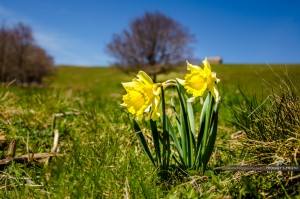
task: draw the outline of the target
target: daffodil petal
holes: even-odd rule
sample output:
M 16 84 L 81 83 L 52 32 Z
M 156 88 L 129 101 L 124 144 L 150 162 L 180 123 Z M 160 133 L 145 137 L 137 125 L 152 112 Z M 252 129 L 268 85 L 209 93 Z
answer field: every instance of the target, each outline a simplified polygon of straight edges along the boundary
M 135 82 L 124 82 L 126 83 L 121 83 L 125 89 L 126 91 L 126 89 L 138 86 L 139 85 Z
M 151 84 L 152 86 L 153 82 L 152 79 L 143 71 L 139 71 L 138 75 L 137 76 L 143 83 L 147 84 Z
M 158 94 L 159 96 L 161 92 L 161 88 L 159 86 L 155 85 L 152 87 L 153 94 L 157 96 Z
M 217 85 L 210 85 L 208 88 L 211 93 L 213 96 L 216 102 L 219 102 L 220 98 L 218 90 L 216 86 Z
M 190 97 L 192 98 L 188 98 L 187 101 L 188 102 L 194 102 L 196 98 L 197 97 Z
M 131 114 L 136 115 L 137 120 L 142 120 L 146 115 L 146 119 L 150 119 L 157 120 L 160 115 L 160 99 L 161 89 L 160 84 L 154 84 L 151 78 L 144 72 L 140 71 L 137 76 L 137 78 L 135 78 L 130 82 L 121 83 L 125 89 L 127 94 L 123 95 L 123 102 L 122 106 L 126 107 Z
M 216 77 L 216 73 L 214 72 L 212 72 L 211 75 L 212 80 L 217 83 L 221 80 Z
M 140 121 L 143 119 L 143 114 L 137 114 L 137 120 Z
M 155 121 L 159 118 L 161 114 L 160 105 L 160 98 L 156 98 L 154 104 L 153 108 L 149 116 L 150 116 L 150 118 L 154 121 Z
M 191 64 L 187 61 L 186 60 L 187 65 L 187 69 L 192 71 L 195 70 L 204 70 L 202 68 L 196 65 L 193 65 Z
M 211 67 L 208 61 L 207 56 L 203 62 L 204 68 L 205 71 L 205 68 L 209 69 L 209 71 L 211 71 Z
M 185 85 L 185 80 L 184 80 L 177 78 L 176 79 L 181 85 Z

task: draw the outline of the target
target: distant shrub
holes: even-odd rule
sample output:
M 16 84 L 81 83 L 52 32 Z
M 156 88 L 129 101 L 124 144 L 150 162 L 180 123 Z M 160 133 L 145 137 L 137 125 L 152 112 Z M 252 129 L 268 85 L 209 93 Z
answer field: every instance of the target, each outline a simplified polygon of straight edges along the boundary
M 53 58 L 47 54 L 45 50 L 37 45 L 33 37 L 31 28 L 21 23 L 11 28 L 4 25 L 0 28 L 0 82 L 9 82 L 14 81 L 18 84 L 29 83 L 41 83 L 43 78 L 44 77 L 50 74 L 51 69 L 53 65 Z

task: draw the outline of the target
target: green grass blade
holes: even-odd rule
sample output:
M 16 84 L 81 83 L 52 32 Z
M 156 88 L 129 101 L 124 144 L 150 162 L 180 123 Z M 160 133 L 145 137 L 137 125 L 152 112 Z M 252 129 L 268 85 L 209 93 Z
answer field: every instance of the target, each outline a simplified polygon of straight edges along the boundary
M 155 162 L 152 156 L 147 143 L 141 130 L 138 124 L 135 120 L 133 120 L 134 128 L 135 131 L 138 139 L 141 145 L 147 156 L 150 160 L 154 166 L 156 166 Z

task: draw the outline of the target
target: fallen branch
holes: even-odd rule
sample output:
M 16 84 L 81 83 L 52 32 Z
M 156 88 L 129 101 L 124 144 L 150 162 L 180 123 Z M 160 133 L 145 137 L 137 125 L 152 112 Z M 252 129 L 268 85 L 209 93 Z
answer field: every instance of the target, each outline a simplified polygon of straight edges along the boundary
M 0 166 L 1 168 L 6 166 L 12 162 L 31 164 L 34 163 L 43 163 L 46 167 L 53 156 L 62 156 L 61 154 L 57 154 L 58 152 L 59 133 L 57 129 L 55 129 L 56 123 L 56 119 L 59 117 L 64 117 L 70 115 L 76 115 L 74 116 L 81 114 L 78 112 L 66 112 L 64 113 L 56 113 L 52 115 L 53 117 L 52 126 L 53 134 L 54 132 L 53 146 L 50 153 L 29 153 L 29 149 L 28 145 L 29 139 L 29 134 L 27 134 L 27 143 L 26 141 L 27 154 L 15 157 L 16 145 L 16 140 L 11 141 L 8 148 L 5 158 L 0 160 Z M 1 134 L 0 137 L 0 141 L 6 141 L 6 136 Z M 35 146 L 37 147 L 38 142 Z
M 19 163 L 23 163 L 40 162 L 45 162 L 49 157 L 58 156 L 62 156 L 61 154 L 45 153 L 30 153 L 28 154 L 19 156 L 12 158 L 8 158 L 2 159 L 0 160 L 0 164 L 1 166 L 5 166 L 9 164 L 9 163 L 13 161 Z
M 56 125 L 56 119 L 59 117 L 64 117 L 68 115 L 74 115 L 76 116 L 80 114 L 80 112 L 66 112 L 62 113 L 56 113 L 52 115 L 53 119 L 52 124 L 52 130 L 54 130 Z
M 59 134 L 57 129 L 55 129 L 54 132 L 54 136 L 53 147 L 51 149 L 52 154 L 53 153 L 57 153 L 58 151 L 58 142 Z

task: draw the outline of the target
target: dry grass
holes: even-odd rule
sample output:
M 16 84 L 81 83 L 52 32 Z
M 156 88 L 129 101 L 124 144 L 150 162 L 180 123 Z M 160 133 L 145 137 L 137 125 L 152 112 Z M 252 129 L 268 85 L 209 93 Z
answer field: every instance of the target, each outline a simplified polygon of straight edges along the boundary
M 268 89 L 267 97 L 259 102 L 255 96 L 251 99 L 247 98 L 244 94 L 244 103 L 239 111 L 236 111 L 236 125 L 244 131 L 244 135 L 239 137 L 238 141 L 242 144 L 245 158 L 242 164 L 259 165 L 283 165 L 288 166 L 299 165 L 300 161 L 300 95 L 299 88 L 295 86 L 286 74 L 281 76 L 274 72 L 277 79 L 272 82 L 265 82 Z M 278 172 L 277 175 L 271 174 L 259 174 L 255 172 L 242 177 L 248 176 L 251 182 L 258 181 L 258 185 L 262 185 L 266 181 L 273 182 L 268 186 L 260 186 L 265 188 L 260 190 L 259 195 L 264 194 L 269 197 L 274 196 L 279 197 L 299 194 L 299 190 L 298 183 L 300 182 L 299 171 L 290 171 L 286 172 Z M 264 181 L 260 183 L 258 176 L 264 176 Z M 282 191 L 273 191 L 278 189 Z

